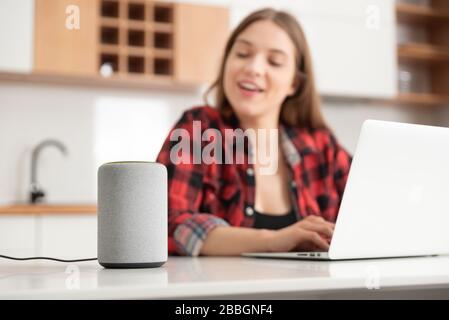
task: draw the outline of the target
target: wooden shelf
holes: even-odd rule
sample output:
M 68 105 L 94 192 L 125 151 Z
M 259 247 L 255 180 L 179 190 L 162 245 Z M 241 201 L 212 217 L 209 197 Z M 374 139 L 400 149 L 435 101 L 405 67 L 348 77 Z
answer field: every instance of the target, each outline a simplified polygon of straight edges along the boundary
M 415 43 L 411 43 L 409 44 L 403 44 L 398 46 L 398 58 L 403 61 L 407 61 L 416 62 L 418 61 L 430 63 L 449 63 L 449 49 L 441 46 L 436 46 L 427 44 Z
M 101 44 L 100 47 L 101 52 L 107 54 L 119 54 L 120 50 L 120 47 L 116 45 L 106 44 Z
M 142 47 L 140 47 L 134 46 L 136 47 L 131 46 L 129 47 L 127 47 L 126 50 L 125 49 L 127 55 L 138 56 L 144 56 L 149 52 L 151 52 L 151 49 Z
M 120 19 L 111 17 L 101 17 L 100 24 L 101 26 L 112 27 L 118 27 L 120 23 Z
M 127 20 L 126 22 L 128 29 L 132 29 L 143 30 L 150 27 L 151 25 L 151 23 L 148 23 L 144 21 L 132 20 Z
M 157 32 L 165 32 L 170 33 L 168 32 L 173 32 L 173 24 L 165 23 L 157 23 L 157 22 L 152 24 L 152 29 Z
M 449 105 L 449 88 L 447 84 L 449 80 L 449 0 L 431 0 L 428 5 L 419 5 L 403 3 L 396 4 L 396 11 L 397 21 L 402 24 L 398 30 L 408 41 L 398 44 L 397 51 L 399 66 L 398 88 L 403 90 L 393 102 L 400 105 L 429 107 Z M 416 92 L 408 92 L 407 87 L 415 88 Z
M 178 92 L 196 92 L 199 88 L 198 83 L 194 82 L 179 81 L 175 79 L 171 75 L 129 74 L 118 73 L 110 77 L 103 77 L 99 75 L 93 76 L 84 76 L 54 74 L 42 73 L 24 74 L 0 72 L 0 81 L 10 81 L 22 83 L 48 84 L 65 86 L 70 85 L 92 88 L 134 89 L 141 90 L 174 90 Z
M 402 23 L 421 24 L 425 24 L 432 25 L 442 23 L 449 23 L 449 11 L 418 5 L 400 3 L 396 5 L 396 12 L 398 21 Z
M 400 104 L 420 106 L 432 107 L 436 106 L 449 105 L 449 96 L 445 96 L 441 95 L 426 93 L 402 93 L 393 101 Z
M 369 98 L 359 97 L 339 96 L 326 94 L 320 96 L 323 101 L 331 103 L 337 102 L 340 103 L 360 103 L 368 105 L 374 105 L 376 106 L 381 105 L 395 107 L 407 107 L 426 108 L 430 108 L 443 106 L 449 106 L 449 96 L 440 95 L 427 93 L 399 93 L 399 96 L 392 98 Z
M 162 58 L 171 59 L 173 58 L 173 51 L 169 49 L 153 49 L 152 52 L 154 57 L 158 58 Z
M 0 214 L 97 214 L 97 205 L 58 205 L 38 204 L 34 205 L 30 204 L 18 204 L 20 205 L 0 206 Z

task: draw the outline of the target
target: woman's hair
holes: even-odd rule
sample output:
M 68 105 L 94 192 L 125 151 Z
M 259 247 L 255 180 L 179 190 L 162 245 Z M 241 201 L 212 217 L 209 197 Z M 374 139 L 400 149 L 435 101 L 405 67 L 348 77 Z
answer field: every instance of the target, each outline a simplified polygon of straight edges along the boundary
M 327 128 L 320 107 L 320 99 L 316 90 L 311 57 L 305 35 L 298 21 L 291 15 L 283 11 L 279 11 L 269 8 L 265 8 L 252 13 L 243 20 L 232 33 L 227 41 L 218 76 L 205 93 L 204 98 L 207 105 L 207 98 L 213 89 L 215 89 L 215 98 L 216 106 L 219 111 L 225 118 L 229 118 L 234 112 L 224 92 L 224 75 L 225 65 L 230 52 L 237 37 L 241 33 L 248 27 L 255 22 L 265 20 L 271 21 L 284 30 L 288 35 L 294 44 L 296 51 L 296 70 L 295 81 L 298 85 L 294 94 L 286 98 L 282 105 L 280 115 L 280 120 L 288 124 L 293 126 L 313 128 Z

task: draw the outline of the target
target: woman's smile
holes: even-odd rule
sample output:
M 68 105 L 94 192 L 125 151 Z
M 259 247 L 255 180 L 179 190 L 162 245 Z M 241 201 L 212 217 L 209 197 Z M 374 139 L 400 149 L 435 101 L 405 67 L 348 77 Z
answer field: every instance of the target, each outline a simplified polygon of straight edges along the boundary
M 242 97 L 247 98 L 254 98 L 260 96 L 265 91 L 261 86 L 257 85 L 254 81 L 248 80 L 237 81 L 237 86 Z

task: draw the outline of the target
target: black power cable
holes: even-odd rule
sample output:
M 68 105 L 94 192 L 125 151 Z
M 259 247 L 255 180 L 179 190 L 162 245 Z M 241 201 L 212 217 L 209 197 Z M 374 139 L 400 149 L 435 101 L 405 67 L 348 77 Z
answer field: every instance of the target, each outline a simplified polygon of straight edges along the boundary
M 79 259 L 72 260 L 60 259 L 48 257 L 30 257 L 20 258 L 2 255 L 0 255 L 0 258 L 22 261 L 29 260 L 49 260 L 61 262 L 75 262 L 92 261 L 97 260 L 97 258 L 93 258 Z

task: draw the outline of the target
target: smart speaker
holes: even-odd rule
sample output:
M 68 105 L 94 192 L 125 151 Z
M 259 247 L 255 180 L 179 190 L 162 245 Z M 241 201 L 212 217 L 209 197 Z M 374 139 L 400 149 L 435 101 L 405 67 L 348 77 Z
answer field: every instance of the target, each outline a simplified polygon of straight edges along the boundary
M 135 162 L 112 162 L 104 164 L 98 169 L 98 261 L 104 268 L 148 268 L 162 266 L 167 260 L 167 200 L 167 170 L 162 164 L 150 162 Z

